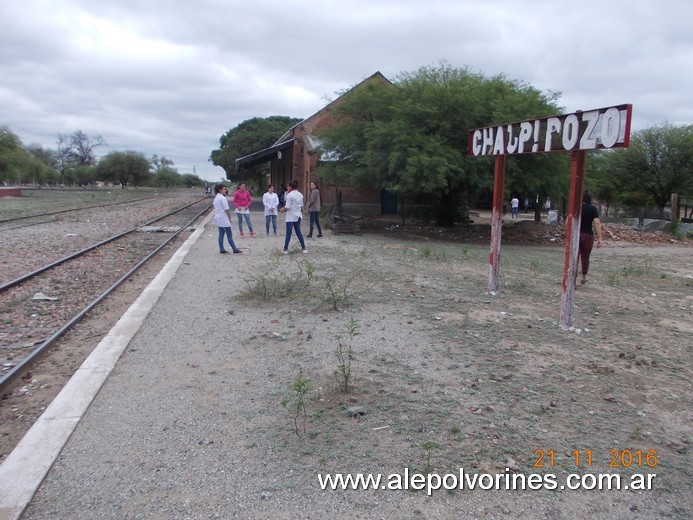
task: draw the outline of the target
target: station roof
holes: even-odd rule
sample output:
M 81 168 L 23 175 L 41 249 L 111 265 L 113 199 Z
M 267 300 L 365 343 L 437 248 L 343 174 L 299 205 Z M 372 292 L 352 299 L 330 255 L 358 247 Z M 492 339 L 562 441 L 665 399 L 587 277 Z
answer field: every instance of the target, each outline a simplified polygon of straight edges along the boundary
M 236 160 L 236 169 L 237 173 L 241 169 L 251 167 L 268 161 L 276 154 L 293 146 L 295 140 L 293 138 L 283 142 L 275 144 L 272 146 L 237 159 Z

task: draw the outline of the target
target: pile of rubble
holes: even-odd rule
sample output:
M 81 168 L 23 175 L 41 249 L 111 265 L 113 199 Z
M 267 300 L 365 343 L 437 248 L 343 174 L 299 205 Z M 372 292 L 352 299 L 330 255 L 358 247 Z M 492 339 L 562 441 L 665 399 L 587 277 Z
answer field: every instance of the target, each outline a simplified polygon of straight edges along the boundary
M 451 228 L 436 227 L 432 225 L 389 223 L 364 218 L 360 220 L 363 232 L 377 232 L 402 238 L 457 241 L 471 243 L 490 243 L 491 235 L 491 225 L 482 219 L 478 219 L 470 225 Z M 526 219 L 525 220 L 509 221 L 505 219 L 503 224 L 501 240 L 505 244 L 522 244 L 560 246 L 565 245 L 565 226 L 562 222 L 549 224 Z M 650 232 L 631 228 L 624 224 L 611 223 L 603 225 L 603 241 L 642 245 L 693 245 L 693 240 L 686 238 L 676 239 L 671 234 L 662 231 Z
M 661 231 L 651 232 L 634 229 L 626 225 L 620 224 L 611 223 L 603 225 L 603 239 L 618 242 L 622 242 L 638 244 L 651 245 L 678 244 L 686 244 L 690 245 L 693 241 L 689 239 L 683 238 L 679 240 L 675 238 L 669 233 Z
M 502 241 L 509 243 L 524 243 L 565 245 L 565 225 L 540 223 L 532 221 L 522 221 L 514 225 L 508 226 L 504 225 L 502 232 Z M 661 231 L 651 232 L 632 228 L 628 225 L 615 223 L 602 224 L 602 237 L 605 242 L 614 242 L 641 245 L 650 245 L 693 244 L 692 240 L 684 238 L 678 240 L 669 233 Z

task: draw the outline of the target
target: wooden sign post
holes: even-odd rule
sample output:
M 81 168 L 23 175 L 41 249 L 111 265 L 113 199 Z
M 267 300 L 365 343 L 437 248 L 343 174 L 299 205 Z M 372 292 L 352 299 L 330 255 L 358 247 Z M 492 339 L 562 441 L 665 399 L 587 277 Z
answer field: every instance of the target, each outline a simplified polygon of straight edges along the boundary
M 560 325 L 569 328 L 572 324 L 572 313 L 574 305 L 575 282 L 577 273 L 582 201 L 586 161 L 586 152 L 581 150 L 572 153 L 571 164 L 571 182 L 568 214 L 566 220 L 566 236 L 564 270 L 562 285 L 562 296 L 560 318 Z
M 500 257 L 504 195 L 505 175 L 506 155 L 499 155 L 495 157 L 494 180 L 494 187 L 492 217 L 491 232 L 490 259 L 488 290 L 489 294 L 494 294 L 498 291 L 500 270 Z
M 488 292 L 495 295 L 499 286 L 502 219 L 504 197 L 506 157 L 512 154 L 555 152 L 572 152 L 569 209 L 566 221 L 566 239 L 560 322 L 561 327 L 572 327 L 575 284 L 577 269 L 581 212 L 587 150 L 619 148 L 629 146 L 632 111 L 632 104 L 604 108 L 474 129 L 469 132 L 468 156 L 495 156 L 491 244 L 490 244 Z

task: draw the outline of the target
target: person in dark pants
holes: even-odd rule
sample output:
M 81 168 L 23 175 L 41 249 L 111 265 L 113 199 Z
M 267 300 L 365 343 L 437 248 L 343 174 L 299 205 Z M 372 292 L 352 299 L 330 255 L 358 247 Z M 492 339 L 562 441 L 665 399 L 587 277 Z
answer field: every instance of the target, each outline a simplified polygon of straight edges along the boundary
M 310 186 L 311 190 L 308 205 L 308 209 L 310 216 L 310 225 L 308 238 L 312 238 L 313 234 L 314 225 L 317 226 L 318 233 L 317 238 L 323 238 L 319 217 L 319 213 L 321 208 L 321 197 L 318 184 L 311 181 Z
M 289 182 L 288 191 L 285 200 L 285 206 L 280 211 L 286 214 L 285 220 L 286 226 L 286 236 L 283 250 L 283 254 L 288 254 L 288 248 L 293 230 L 295 232 L 300 243 L 303 253 L 307 253 L 307 251 L 301 229 L 302 212 L 304 203 L 303 195 L 298 190 L 298 183 L 295 179 Z
M 582 265 L 582 272 L 581 285 L 588 283 L 588 273 L 590 262 L 590 257 L 594 242 L 594 233 L 596 230 L 597 238 L 596 247 L 600 248 L 602 244 L 601 225 L 597 208 L 591 204 L 591 195 L 586 190 L 583 195 L 583 199 L 580 226 L 579 247 L 578 252 L 580 261 Z M 575 274 L 575 282 L 577 279 L 577 268 Z
M 278 193 L 279 201 L 279 208 L 283 208 L 285 205 L 285 200 L 287 192 L 287 187 L 283 184 L 282 183 L 280 189 Z

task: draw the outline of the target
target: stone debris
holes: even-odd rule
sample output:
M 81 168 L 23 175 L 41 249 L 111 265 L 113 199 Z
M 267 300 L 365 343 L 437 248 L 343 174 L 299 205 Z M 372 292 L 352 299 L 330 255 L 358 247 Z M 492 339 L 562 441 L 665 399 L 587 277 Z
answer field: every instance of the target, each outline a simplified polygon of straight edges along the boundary
M 52 297 L 48 296 L 41 292 L 38 292 L 33 295 L 32 300 L 47 301 L 56 301 L 60 299 L 56 297 Z
M 354 417 L 359 416 L 363 416 L 367 414 L 367 410 L 365 407 L 361 406 L 354 406 L 348 408 L 348 412 L 350 416 Z

